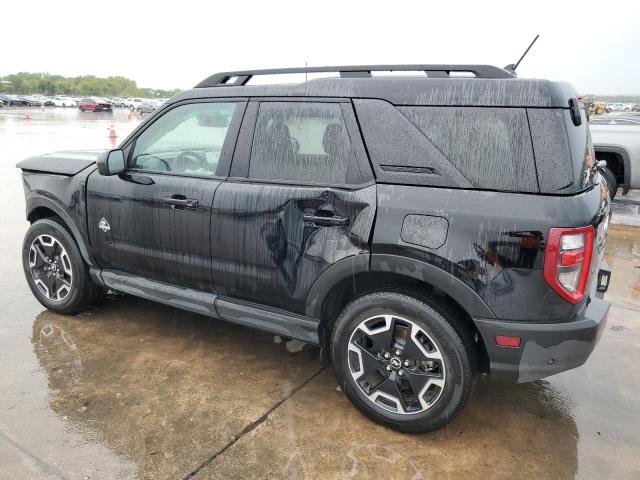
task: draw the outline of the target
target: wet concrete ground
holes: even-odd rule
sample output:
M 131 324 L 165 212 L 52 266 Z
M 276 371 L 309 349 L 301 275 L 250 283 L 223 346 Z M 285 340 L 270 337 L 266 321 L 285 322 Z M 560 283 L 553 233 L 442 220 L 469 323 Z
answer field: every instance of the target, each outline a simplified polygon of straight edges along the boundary
M 33 297 L 24 281 L 18 252 L 26 227 L 22 190 L 15 163 L 25 156 L 54 149 L 110 147 L 106 129 L 113 118 L 119 136 L 133 128 L 138 120 L 128 121 L 126 113 L 90 114 L 59 110 L 33 113 L 31 122 L 24 121 L 22 112 L 0 111 L 0 201 L 4 207 L 0 224 L 0 352 L 0 478 L 70 479 L 133 478 L 334 478 L 437 479 L 441 478 L 640 479 L 640 248 L 640 228 L 612 225 L 606 255 L 614 274 L 608 298 L 613 304 L 607 329 L 590 360 L 581 368 L 529 384 L 503 385 L 481 378 L 462 414 L 445 429 L 426 435 L 403 435 L 373 424 L 359 413 L 338 389 L 330 369 L 320 369 L 317 349 L 294 342 L 280 343 L 270 335 L 126 296 L 111 295 L 96 308 L 76 316 L 61 316 L 44 310 Z

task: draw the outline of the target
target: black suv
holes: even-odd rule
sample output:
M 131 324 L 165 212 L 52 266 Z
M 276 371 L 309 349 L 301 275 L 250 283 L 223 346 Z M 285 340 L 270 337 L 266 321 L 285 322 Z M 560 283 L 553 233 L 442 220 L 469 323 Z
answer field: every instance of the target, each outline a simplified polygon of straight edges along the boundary
M 512 381 L 527 382 L 584 364 L 604 329 L 609 306 L 602 298 L 610 276 L 602 260 L 610 211 L 609 192 L 598 171 L 584 112 L 568 84 L 517 78 L 511 71 L 484 65 L 384 65 L 231 72 L 216 74 L 163 104 L 114 150 L 106 152 L 60 152 L 21 161 L 29 228 L 23 247 L 24 270 L 32 292 L 45 307 L 60 313 L 75 313 L 93 303 L 107 288 L 320 345 L 322 362 L 332 362 L 341 388 L 355 405 L 373 420 L 404 432 L 428 431 L 445 425 L 459 412 L 469 397 L 474 377 L 479 372 Z M 318 78 L 292 85 L 249 85 L 258 74 L 336 72 L 334 78 Z M 375 71 L 419 71 L 420 76 L 372 75 Z

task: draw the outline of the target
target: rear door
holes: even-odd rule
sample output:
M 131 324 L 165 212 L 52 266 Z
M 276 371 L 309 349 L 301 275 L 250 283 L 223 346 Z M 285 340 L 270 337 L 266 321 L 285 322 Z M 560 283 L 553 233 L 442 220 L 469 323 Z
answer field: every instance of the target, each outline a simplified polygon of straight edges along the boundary
M 234 159 L 230 178 L 220 186 L 215 195 L 211 226 L 212 267 L 214 288 L 218 294 L 303 313 L 309 288 L 326 268 L 342 259 L 355 255 L 369 254 L 369 239 L 375 212 L 375 185 L 350 103 L 342 101 L 308 101 L 275 99 L 251 101 L 247 108 Z
M 246 103 L 243 99 L 225 99 L 220 101 L 211 100 L 180 104 L 171 107 L 157 117 L 126 146 L 128 160 L 126 172 L 115 176 L 101 176 L 96 172 L 89 177 L 87 186 L 88 224 L 92 249 L 100 266 L 104 269 L 114 270 L 189 288 L 211 291 L 209 232 L 211 208 L 215 191 L 227 175 L 238 130 Z

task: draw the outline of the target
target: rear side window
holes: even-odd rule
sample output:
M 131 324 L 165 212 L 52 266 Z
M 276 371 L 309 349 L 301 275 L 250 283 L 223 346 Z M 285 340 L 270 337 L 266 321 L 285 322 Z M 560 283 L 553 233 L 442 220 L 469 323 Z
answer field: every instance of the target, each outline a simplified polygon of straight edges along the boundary
M 251 153 L 249 171 L 249 178 L 299 183 L 342 184 L 352 183 L 354 163 L 354 155 L 340 105 L 336 103 L 262 102 L 259 107 Z
M 526 192 L 538 192 L 538 185 L 526 110 L 518 108 L 454 107 L 400 107 L 399 109 L 454 166 L 477 188 Z

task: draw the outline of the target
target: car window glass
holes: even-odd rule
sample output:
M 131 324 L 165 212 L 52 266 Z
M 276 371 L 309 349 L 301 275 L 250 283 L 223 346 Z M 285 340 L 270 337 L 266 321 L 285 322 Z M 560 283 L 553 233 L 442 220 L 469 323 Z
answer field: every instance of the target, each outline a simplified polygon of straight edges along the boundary
M 220 155 L 236 105 L 235 103 L 197 103 L 177 107 L 169 111 L 158 119 L 136 139 L 130 166 L 135 169 L 181 173 L 209 176 L 215 175 Z
M 400 111 L 422 132 L 473 185 L 479 188 L 527 192 L 536 192 L 538 188 L 533 152 L 526 111 L 521 108 L 434 107 L 399 107 Z
M 353 160 L 353 152 L 339 104 L 325 103 L 279 102 L 262 102 L 259 107 L 250 160 L 249 177 L 257 179 L 334 184 L 346 184 L 348 170 Z

